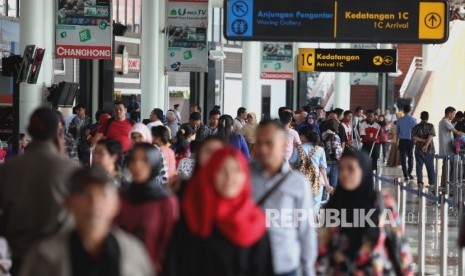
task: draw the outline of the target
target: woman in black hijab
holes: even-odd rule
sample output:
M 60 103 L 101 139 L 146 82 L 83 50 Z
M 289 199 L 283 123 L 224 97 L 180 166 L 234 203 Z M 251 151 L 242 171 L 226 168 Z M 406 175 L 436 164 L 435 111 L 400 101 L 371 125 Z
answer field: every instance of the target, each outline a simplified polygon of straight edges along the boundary
M 325 207 L 324 214 L 336 213 L 341 223 L 334 225 L 328 224 L 335 222 L 323 217 L 322 226 L 319 233 L 319 255 L 317 263 L 317 274 L 322 275 L 394 275 L 398 274 L 407 275 L 414 275 L 410 266 L 412 261 L 409 245 L 403 240 L 403 227 L 401 223 L 392 198 L 387 194 L 382 196 L 375 191 L 371 166 L 371 159 L 364 153 L 360 151 L 345 151 L 339 163 L 339 185 Z M 382 220 L 387 218 L 393 219 L 389 222 Z M 365 213 L 366 221 L 361 219 Z
M 162 273 L 162 265 L 168 244 L 175 224 L 179 215 L 179 206 L 176 197 L 171 194 L 165 186 L 163 176 L 165 167 L 163 157 L 161 150 L 153 145 L 143 143 L 135 145 L 128 155 L 128 167 L 132 175 L 132 182 L 123 192 L 121 198 L 121 211 L 116 221 L 119 226 L 128 232 L 138 237 L 144 244 L 158 273 Z

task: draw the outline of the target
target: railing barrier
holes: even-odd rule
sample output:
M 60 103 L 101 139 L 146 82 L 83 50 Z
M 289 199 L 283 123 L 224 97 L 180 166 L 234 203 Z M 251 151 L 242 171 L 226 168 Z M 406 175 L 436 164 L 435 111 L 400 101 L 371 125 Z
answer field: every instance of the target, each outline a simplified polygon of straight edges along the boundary
M 398 206 L 400 219 L 404 223 L 406 222 L 407 204 L 407 194 L 412 194 L 418 196 L 419 203 L 418 216 L 418 246 L 417 275 L 425 275 L 426 271 L 426 233 L 427 211 L 426 206 L 428 201 L 432 202 L 439 205 L 435 210 L 436 216 L 433 222 L 435 226 L 438 222 L 440 233 L 438 242 L 439 246 L 439 275 L 444 276 L 448 275 L 448 250 L 449 228 L 449 215 L 456 215 L 460 225 L 464 223 L 465 209 L 464 172 L 465 158 L 458 155 L 452 157 L 444 155 L 435 155 L 435 183 L 428 188 L 424 185 L 419 185 L 417 189 L 411 187 L 404 181 L 400 178 L 389 178 L 383 177 L 378 173 L 375 174 L 375 178 L 374 187 L 377 191 L 381 191 L 383 185 L 394 185 L 394 195 Z M 465 275 L 465 248 L 458 248 L 458 275 Z M 443 166 L 442 170 L 444 175 L 441 179 L 439 171 L 441 163 Z

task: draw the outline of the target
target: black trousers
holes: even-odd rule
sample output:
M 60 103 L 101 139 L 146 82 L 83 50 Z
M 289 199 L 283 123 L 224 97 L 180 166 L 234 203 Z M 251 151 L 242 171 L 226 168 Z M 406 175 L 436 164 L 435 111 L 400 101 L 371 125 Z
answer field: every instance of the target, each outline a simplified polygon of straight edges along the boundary
M 373 145 L 373 143 L 364 143 L 362 147 L 362 151 L 366 152 L 369 155 L 372 148 L 372 146 L 373 148 L 373 150 L 371 154 L 372 166 L 372 170 L 376 170 L 377 172 L 377 163 L 379 158 L 380 152 L 380 144 L 375 143 L 374 146 L 374 148 Z
M 414 158 L 413 154 L 414 144 L 413 140 L 405 139 L 400 139 L 399 142 L 399 149 L 401 161 L 402 169 L 404 177 L 405 178 L 409 177 L 412 173 L 413 172 Z

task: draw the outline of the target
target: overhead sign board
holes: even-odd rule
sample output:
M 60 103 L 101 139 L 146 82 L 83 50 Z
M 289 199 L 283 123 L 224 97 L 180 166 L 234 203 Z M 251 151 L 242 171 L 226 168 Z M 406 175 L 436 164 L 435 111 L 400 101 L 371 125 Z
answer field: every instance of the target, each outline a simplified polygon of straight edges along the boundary
M 224 26 L 226 38 L 230 40 L 255 41 L 330 42 L 347 42 L 408 43 L 443 43 L 448 39 L 449 6 L 448 2 L 443 0 L 417 1 L 381 0 L 374 1 L 360 0 L 342 1 L 320 0 L 298 0 L 286 1 L 284 6 L 282 0 L 225 0 L 226 13 Z
M 293 80 L 294 73 L 293 50 L 293 45 L 290 43 L 263 43 L 261 61 L 261 75 L 260 73 L 262 79 L 274 79 L 289 80 Z
M 298 56 L 298 72 L 311 72 L 315 71 L 322 72 L 378 72 L 380 73 L 397 72 L 397 50 L 386 50 L 350 49 L 318 49 L 300 48 Z
M 75 1 L 61 1 L 57 0 L 56 25 L 56 58 L 63 58 L 88 59 L 103 59 L 107 60 L 112 59 L 112 35 L 113 37 L 111 18 L 111 0 Z

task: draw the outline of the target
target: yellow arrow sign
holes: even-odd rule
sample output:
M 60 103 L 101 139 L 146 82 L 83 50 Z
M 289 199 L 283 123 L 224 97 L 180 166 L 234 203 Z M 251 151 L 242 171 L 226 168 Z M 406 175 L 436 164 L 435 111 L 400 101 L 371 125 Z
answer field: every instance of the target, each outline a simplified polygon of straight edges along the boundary
M 445 24 L 447 24 L 445 16 L 447 11 L 447 7 L 446 3 L 440 2 L 430 2 L 432 3 L 424 2 L 420 2 L 419 23 L 419 39 L 441 39 L 446 37 L 445 29 Z

